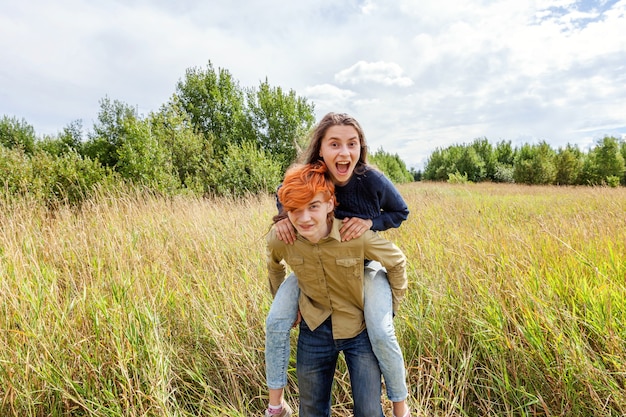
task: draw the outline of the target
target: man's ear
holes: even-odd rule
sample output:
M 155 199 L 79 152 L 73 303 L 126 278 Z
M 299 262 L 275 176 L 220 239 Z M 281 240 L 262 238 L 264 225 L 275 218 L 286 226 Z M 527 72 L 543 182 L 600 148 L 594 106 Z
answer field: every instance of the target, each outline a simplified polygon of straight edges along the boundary
M 335 201 L 334 197 L 330 197 L 330 198 L 327 202 L 327 213 L 330 213 L 334 211 L 335 205 Z

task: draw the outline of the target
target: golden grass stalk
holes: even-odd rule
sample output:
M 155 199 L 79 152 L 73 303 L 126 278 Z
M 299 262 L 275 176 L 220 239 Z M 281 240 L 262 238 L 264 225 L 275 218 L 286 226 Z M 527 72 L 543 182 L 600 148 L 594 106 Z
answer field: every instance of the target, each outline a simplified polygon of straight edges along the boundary
M 239 416 L 260 415 L 266 403 L 264 376 L 264 319 L 270 304 L 264 261 L 264 238 L 275 210 L 272 196 L 241 199 L 166 198 L 133 192 L 115 194 L 101 194 L 78 209 L 62 208 L 53 211 L 25 198 L 0 203 L 0 415 L 15 416 Z M 400 229 L 383 232 L 404 250 L 409 260 L 410 292 L 395 321 L 408 366 L 412 406 L 431 416 L 613 416 L 626 414 L 626 300 L 626 190 L 619 188 L 568 188 L 481 184 L 458 185 L 418 183 L 399 186 L 412 212 Z M 349 378 L 342 368 L 334 391 L 335 415 L 349 415 Z M 298 397 L 293 368 L 287 397 L 295 406 Z

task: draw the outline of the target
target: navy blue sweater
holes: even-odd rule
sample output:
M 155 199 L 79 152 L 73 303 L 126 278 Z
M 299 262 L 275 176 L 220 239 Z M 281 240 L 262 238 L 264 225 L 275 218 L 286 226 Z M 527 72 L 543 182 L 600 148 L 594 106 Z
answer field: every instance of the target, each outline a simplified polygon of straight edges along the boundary
M 391 181 L 380 172 L 370 167 L 366 167 L 365 171 L 360 174 L 354 173 L 349 182 L 342 186 L 336 186 L 335 192 L 338 204 L 335 210 L 335 217 L 342 219 L 348 217 L 355 217 L 372 220 L 373 224 L 371 230 L 380 231 L 399 227 L 402 222 L 407 219 L 409 212 L 407 205 L 398 191 Z M 280 213 L 282 208 L 277 198 L 277 205 Z

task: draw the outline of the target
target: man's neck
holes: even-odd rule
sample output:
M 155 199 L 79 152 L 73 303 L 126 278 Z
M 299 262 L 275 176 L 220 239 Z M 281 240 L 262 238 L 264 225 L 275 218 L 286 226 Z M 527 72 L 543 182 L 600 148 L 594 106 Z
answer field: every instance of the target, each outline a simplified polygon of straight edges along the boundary
M 321 240 L 326 237 L 330 234 L 332 228 L 333 220 L 331 219 L 327 221 L 326 226 L 326 232 L 322 235 L 313 239 L 309 239 L 305 238 L 306 239 L 312 244 L 316 244 Z

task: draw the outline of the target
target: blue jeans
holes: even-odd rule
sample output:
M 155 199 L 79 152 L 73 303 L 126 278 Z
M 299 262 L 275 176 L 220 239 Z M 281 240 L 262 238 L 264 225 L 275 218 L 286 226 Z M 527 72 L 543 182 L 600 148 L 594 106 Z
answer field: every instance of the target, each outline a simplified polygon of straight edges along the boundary
M 267 384 L 269 389 L 277 389 L 284 388 L 287 384 L 287 372 L 290 355 L 290 331 L 297 317 L 298 306 L 298 302 L 300 291 L 296 277 L 292 272 L 283 282 L 278 289 L 266 319 L 265 357 L 266 375 Z
M 331 405 L 331 391 L 339 353 L 343 352 L 349 372 L 352 390 L 355 417 L 384 417 L 380 401 L 381 391 L 381 375 L 377 360 L 372 350 L 366 329 L 354 338 L 333 340 L 331 319 L 330 318 L 312 332 L 303 320 L 300 324 L 297 354 L 297 372 L 300 402 L 298 414 L 302 417 L 330 417 Z
M 402 352 L 397 341 L 393 324 L 392 301 L 391 290 L 386 276 L 386 272 L 378 262 L 372 261 L 365 267 L 364 276 L 364 314 L 370 340 L 384 377 L 388 398 L 392 401 L 401 401 L 407 398 L 408 392 L 405 380 L 405 370 Z M 294 274 L 290 274 L 278 289 L 266 320 L 265 360 L 266 366 L 266 379 L 268 388 L 275 389 L 284 388 L 287 383 L 287 372 L 290 354 L 290 331 L 297 317 L 299 290 L 297 279 Z
M 396 337 L 393 321 L 392 294 L 385 270 L 379 262 L 372 261 L 365 267 L 364 276 L 364 316 L 369 337 L 373 350 L 377 358 L 384 378 L 389 400 L 396 402 L 404 400 L 409 396 L 407 387 L 403 354 Z

